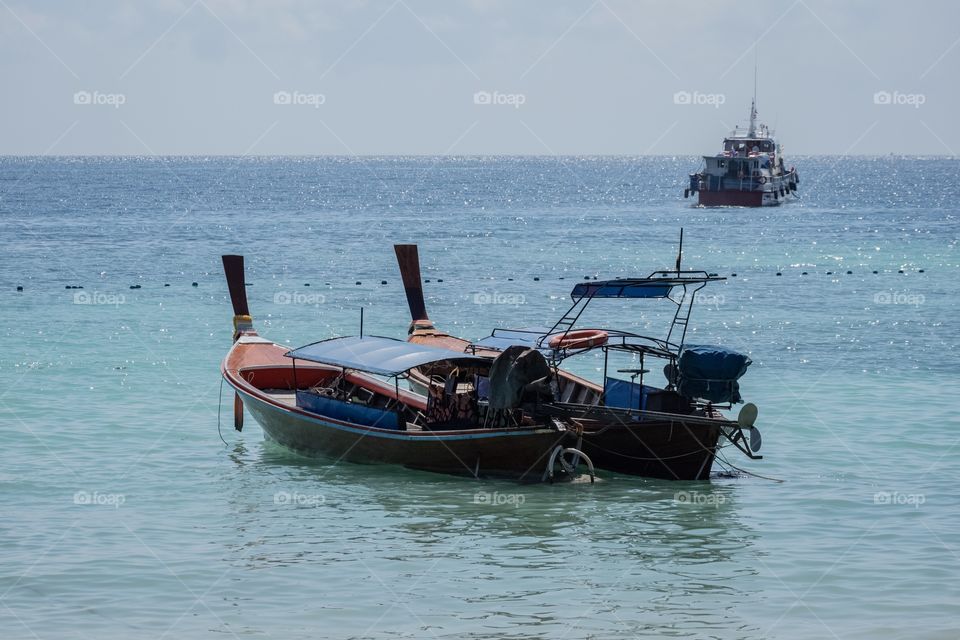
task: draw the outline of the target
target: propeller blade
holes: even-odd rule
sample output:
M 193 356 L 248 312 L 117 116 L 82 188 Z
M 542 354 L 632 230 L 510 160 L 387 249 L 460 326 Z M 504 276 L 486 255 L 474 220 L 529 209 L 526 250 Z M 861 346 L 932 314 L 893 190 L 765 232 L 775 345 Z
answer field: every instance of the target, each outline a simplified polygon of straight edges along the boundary
M 413 321 L 429 319 L 426 310 L 421 281 L 421 275 L 417 244 L 398 244 L 394 246 L 411 315 Z
M 226 278 L 235 316 L 248 316 L 249 312 L 246 294 L 246 286 L 244 274 L 244 260 L 243 256 L 237 255 L 223 255 L 222 259 Z

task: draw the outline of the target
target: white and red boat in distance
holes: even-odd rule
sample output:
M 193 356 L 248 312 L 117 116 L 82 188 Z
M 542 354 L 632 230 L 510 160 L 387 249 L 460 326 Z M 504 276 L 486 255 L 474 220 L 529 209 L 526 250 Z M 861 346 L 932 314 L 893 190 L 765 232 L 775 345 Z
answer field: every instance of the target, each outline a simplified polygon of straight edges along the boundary
M 703 156 L 703 165 L 697 173 L 690 174 L 690 185 L 684 192 L 685 198 L 697 193 L 699 206 L 737 206 L 746 207 L 775 206 L 783 203 L 790 194 L 796 192 L 800 177 L 794 167 L 786 168 L 781 147 L 766 124 L 757 124 L 756 98 L 751 106 L 748 129 L 737 128 L 728 136 L 724 138 L 722 151 L 714 156 Z

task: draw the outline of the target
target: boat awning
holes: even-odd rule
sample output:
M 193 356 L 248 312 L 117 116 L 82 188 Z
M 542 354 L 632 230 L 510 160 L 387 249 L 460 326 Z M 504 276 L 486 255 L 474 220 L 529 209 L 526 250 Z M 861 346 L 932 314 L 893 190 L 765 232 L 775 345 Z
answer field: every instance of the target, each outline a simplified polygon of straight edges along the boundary
M 583 282 L 575 285 L 570 297 L 575 299 L 584 298 L 632 298 L 637 299 L 666 298 L 674 287 L 692 284 L 699 284 L 726 279 L 701 271 L 660 271 L 643 278 L 624 278 L 612 280 Z
M 643 278 L 645 279 L 629 279 L 589 282 L 580 283 L 575 286 L 571 294 L 572 298 L 664 298 L 669 294 L 674 285 L 669 283 Z
M 490 349 L 501 351 L 516 345 L 532 348 L 537 348 L 537 343 L 541 338 L 549 333 L 550 328 L 526 328 L 522 329 L 495 329 L 491 335 L 471 344 L 475 348 Z
M 379 375 L 392 376 L 399 375 L 414 368 L 441 361 L 464 365 L 490 365 L 490 359 L 441 348 L 421 345 L 392 338 L 376 336 L 348 336 L 329 339 L 304 346 L 285 353 L 287 357 L 315 362 Z

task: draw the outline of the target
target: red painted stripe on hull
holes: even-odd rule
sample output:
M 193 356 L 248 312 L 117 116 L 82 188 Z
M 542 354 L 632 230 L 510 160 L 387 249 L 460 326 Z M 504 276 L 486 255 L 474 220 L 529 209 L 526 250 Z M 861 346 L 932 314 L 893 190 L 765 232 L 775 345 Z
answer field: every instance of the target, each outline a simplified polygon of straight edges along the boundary
M 731 206 L 754 207 L 762 206 L 762 192 L 756 191 L 699 191 L 699 204 L 702 206 Z

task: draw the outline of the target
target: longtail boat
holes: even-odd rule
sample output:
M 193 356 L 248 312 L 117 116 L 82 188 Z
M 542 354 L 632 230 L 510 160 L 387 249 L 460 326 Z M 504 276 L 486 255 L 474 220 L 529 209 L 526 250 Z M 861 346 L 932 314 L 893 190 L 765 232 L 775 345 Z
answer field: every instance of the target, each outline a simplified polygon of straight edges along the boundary
M 233 345 L 221 365 L 222 378 L 235 390 L 234 427 L 242 431 L 244 408 L 259 422 L 265 437 L 299 453 L 358 463 L 389 463 L 415 469 L 478 477 L 505 477 L 527 482 L 574 477 L 579 462 L 585 461 L 593 479 L 589 456 L 569 447 L 575 440 L 572 424 L 557 418 L 524 413 L 522 407 L 527 385 L 538 386 L 510 361 L 496 360 L 449 349 L 378 336 L 348 336 L 332 338 L 291 350 L 260 336 L 253 325 L 247 303 L 242 256 L 225 255 L 223 263 L 234 312 Z M 434 366 L 489 380 L 508 401 L 492 407 L 454 391 L 428 398 L 399 387 L 410 369 Z
M 755 422 L 756 406 L 747 403 L 736 421 L 726 419 L 719 410 L 741 401 L 737 380 L 751 363 L 748 357 L 725 348 L 686 345 L 684 341 L 695 295 L 702 287 L 724 279 L 701 271 L 681 270 L 679 257 L 674 271 L 656 271 L 642 278 L 577 283 L 571 294 L 573 304 L 559 320 L 544 328 L 498 329 L 485 339 L 474 342 L 439 331 L 427 315 L 422 288 L 417 245 L 394 245 L 412 318 L 407 341 L 494 359 L 509 349 L 522 348 L 540 351 L 553 369 L 552 399 L 539 407 L 539 411 L 575 425 L 578 441 L 575 448 L 587 454 L 597 468 L 646 477 L 682 480 L 709 479 L 721 439 L 730 443 L 751 459 L 757 459 L 761 441 Z M 592 301 L 602 299 L 667 299 L 676 307 L 666 339 L 643 336 L 627 331 L 576 327 L 585 309 Z M 559 368 L 566 359 L 597 351 L 603 351 L 603 380 L 598 384 Z M 439 363 L 411 370 L 409 377 L 411 389 L 424 394 L 449 378 L 452 369 Z M 668 384 L 661 388 L 646 383 L 650 360 L 663 362 Z M 619 369 L 620 377 L 612 376 L 607 365 L 616 354 L 628 354 L 636 365 Z

